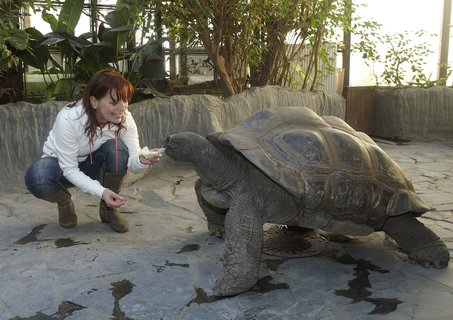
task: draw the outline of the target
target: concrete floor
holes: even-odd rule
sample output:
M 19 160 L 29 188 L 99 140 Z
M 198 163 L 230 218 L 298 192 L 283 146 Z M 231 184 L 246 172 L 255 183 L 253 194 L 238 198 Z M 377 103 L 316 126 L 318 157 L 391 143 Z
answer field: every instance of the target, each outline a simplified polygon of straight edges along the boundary
M 32 197 L 21 184 L 0 186 L 0 320 L 13 319 L 200 319 L 212 320 L 225 319 L 411 319 L 430 320 L 453 319 L 453 263 L 443 270 L 429 269 L 409 263 L 406 256 L 381 232 L 347 242 L 328 242 L 324 251 L 317 255 L 303 258 L 291 258 L 263 255 L 260 281 L 254 289 L 234 297 L 220 299 L 212 296 L 212 287 L 222 268 L 223 240 L 208 235 L 205 219 L 197 203 L 193 188 L 196 175 L 191 168 L 164 160 L 145 177 L 131 176 L 123 192 L 129 199 L 123 211 L 131 226 L 129 233 L 117 234 L 99 220 L 97 211 L 98 199 L 71 188 L 80 224 L 69 231 L 58 226 L 56 206 Z M 442 238 L 453 256 L 453 146 L 445 143 L 412 143 L 401 145 L 381 142 L 382 147 L 401 165 L 423 199 L 438 209 L 419 218 Z

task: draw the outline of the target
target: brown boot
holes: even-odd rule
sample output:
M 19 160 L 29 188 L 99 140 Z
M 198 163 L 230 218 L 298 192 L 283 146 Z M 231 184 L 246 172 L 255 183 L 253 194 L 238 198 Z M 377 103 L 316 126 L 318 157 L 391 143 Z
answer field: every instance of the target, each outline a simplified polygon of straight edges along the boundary
M 75 208 L 73 202 L 71 198 L 71 194 L 66 190 L 60 190 L 55 194 L 51 196 L 43 198 L 44 200 L 58 204 L 59 222 L 60 226 L 67 228 L 74 228 L 77 224 L 77 218 Z
M 114 208 L 107 207 L 104 201 L 105 200 L 101 200 L 99 210 L 100 217 L 102 222 L 107 223 L 109 223 L 111 228 L 112 229 L 117 232 L 122 233 L 127 232 L 129 228 L 129 226 L 128 222 L 124 219 L 118 209 Z
M 75 208 L 72 200 L 71 199 L 67 200 L 68 201 L 58 203 L 59 221 L 60 226 L 64 227 L 65 228 L 72 228 L 76 226 L 77 224 L 77 217 L 75 212 Z
M 120 212 L 117 208 L 113 208 L 109 207 L 105 204 L 104 200 L 101 200 L 99 210 L 101 221 L 105 223 L 109 223 L 111 228 L 115 231 L 121 233 L 127 232 L 129 228 L 129 224 L 122 216 Z M 109 172 L 103 173 L 103 178 L 101 182 L 103 186 L 111 190 L 116 193 L 120 192 L 127 172 L 121 172 L 117 174 Z

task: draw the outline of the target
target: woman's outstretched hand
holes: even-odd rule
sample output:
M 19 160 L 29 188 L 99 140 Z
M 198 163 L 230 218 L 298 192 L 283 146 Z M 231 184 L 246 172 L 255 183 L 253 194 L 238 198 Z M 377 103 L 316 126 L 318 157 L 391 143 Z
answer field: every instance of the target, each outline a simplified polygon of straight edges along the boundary
M 145 158 L 145 157 L 140 155 L 139 160 L 140 158 L 140 162 L 144 165 L 153 165 L 160 161 L 160 160 L 162 156 L 158 156 L 153 158 Z
M 164 153 L 165 149 L 166 148 L 157 148 L 149 149 L 147 146 L 141 149 L 139 158 L 140 162 L 144 165 L 153 165 L 160 161 Z

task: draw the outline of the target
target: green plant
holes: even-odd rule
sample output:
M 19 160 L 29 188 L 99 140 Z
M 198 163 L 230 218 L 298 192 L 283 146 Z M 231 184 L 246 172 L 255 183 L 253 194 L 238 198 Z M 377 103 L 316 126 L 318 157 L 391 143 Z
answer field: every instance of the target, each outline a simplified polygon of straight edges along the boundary
M 23 14 L 23 9 L 28 6 L 33 7 L 33 1 L 4 0 L 0 0 L 0 70 L 6 70 L 14 66 L 17 66 L 20 62 L 20 58 L 14 54 L 14 50 L 24 50 L 28 47 L 29 37 L 27 33 L 20 28 L 20 19 Z
M 160 37 L 151 37 L 147 36 L 151 29 L 151 22 L 153 18 L 151 12 L 155 10 L 154 6 L 156 1 L 144 0 L 137 1 L 133 0 L 118 0 L 115 9 L 111 11 L 104 17 L 105 21 L 101 23 L 98 38 L 104 42 L 109 43 L 114 48 L 115 56 L 115 60 L 111 63 L 130 81 L 134 83 L 137 93 L 145 94 L 150 89 L 155 92 L 153 85 L 156 81 L 164 79 L 168 76 L 164 69 L 161 49 L 162 43 L 168 39 Z M 137 44 L 135 40 L 138 30 L 142 31 Z
M 14 56 L 27 64 L 40 70 L 47 87 L 46 99 L 53 98 L 67 100 L 78 94 L 83 85 L 96 71 L 111 66 L 123 71 L 124 75 L 138 86 L 138 90 L 148 81 L 165 78 L 166 75 L 162 68 L 162 58 L 156 55 L 146 54 L 146 50 L 153 42 L 149 42 L 143 46 L 135 47 L 135 43 L 131 42 L 134 37 L 134 28 L 131 23 L 134 19 L 130 12 L 136 14 L 137 10 L 129 10 L 130 6 L 120 6 L 106 15 L 98 34 L 87 33 L 76 36 L 75 29 L 79 21 L 85 0 L 66 0 L 63 4 L 58 16 L 52 15 L 46 6 L 42 11 L 42 18 L 50 25 L 52 32 L 44 35 L 34 28 L 29 28 L 24 31 L 29 40 L 28 45 L 25 49 L 14 50 Z M 95 43 L 89 40 L 94 37 L 102 40 Z
M 445 85 L 446 82 L 448 78 L 452 75 L 452 71 L 448 65 L 446 66 L 445 67 L 446 71 L 445 78 L 441 78 L 436 80 L 432 80 L 431 77 L 431 73 L 428 77 L 423 73 L 419 73 L 413 77 L 412 82 L 409 82 L 409 85 L 411 85 L 419 87 L 431 87 L 439 85 Z
M 369 21 L 356 26 L 356 35 L 359 40 L 353 46 L 353 50 L 361 53 L 365 62 L 372 70 L 376 81 L 376 85 L 384 84 L 390 86 L 401 86 L 407 84 L 422 87 L 434 86 L 440 80 L 432 80 L 425 75 L 424 69 L 427 64 L 426 58 L 433 52 L 427 42 L 419 39 L 426 39 L 426 36 L 436 36 L 423 30 L 419 30 L 414 32 L 407 31 L 385 34 L 380 31 L 381 24 Z M 377 63 L 383 64 L 383 71 L 378 74 L 374 68 Z
M 42 12 L 42 18 L 50 25 L 52 32 L 43 35 L 36 30 L 27 30 L 32 37 L 31 46 L 28 51 L 22 52 L 21 56 L 24 61 L 40 70 L 47 85 L 47 99 L 54 98 L 67 100 L 77 93 L 83 82 L 87 80 L 93 73 L 103 67 L 108 66 L 108 62 L 112 59 L 112 54 L 110 46 L 100 43 L 94 44 L 87 40 L 92 34 L 83 34 L 79 36 L 75 36 L 75 29 L 79 21 L 82 12 L 84 0 L 68 0 L 63 3 L 57 19 L 46 7 Z M 54 56 L 54 52 L 58 53 L 57 57 Z
M 323 48 L 324 42 L 335 37 L 337 30 L 345 25 L 349 11 L 353 11 L 354 7 L 351 0 L 250 0 L 230 0 L 226 1 L 210 0 L 176 0 L 161 3 L 165 23 L 174 42 L 180 44 L 182 49 L 202 43 L 219 77 L 224 96 L 229 96 L 244 90 L 249 82 L 253 86 L 273 84 L 284 86 L 293 85 L 298 88 L 314 89 L 322 75 L 322 71 L 319 67 L 321 61 L 332 64 Z M 303 70 L 299 70 L 301 56 L 308 62 L 303 65 Z M 304 76 L 300 81 L 294 81 L 294 73 Z M 304 49 L 308 49 L 308 54 L 303 55 Z

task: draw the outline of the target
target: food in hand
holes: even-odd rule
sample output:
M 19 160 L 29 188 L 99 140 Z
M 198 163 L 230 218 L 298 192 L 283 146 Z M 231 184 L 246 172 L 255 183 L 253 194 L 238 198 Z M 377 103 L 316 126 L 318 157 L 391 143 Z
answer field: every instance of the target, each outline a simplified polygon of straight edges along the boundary
M 150 149 L 146 146 L 141 149 L 140 154 L 142 156 L 145 158 L 150 159 L 154 159 L 162 156 L 165 150 L 165 148 L 156 148 Z

